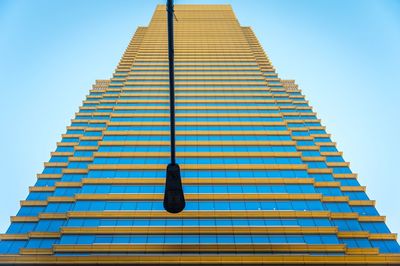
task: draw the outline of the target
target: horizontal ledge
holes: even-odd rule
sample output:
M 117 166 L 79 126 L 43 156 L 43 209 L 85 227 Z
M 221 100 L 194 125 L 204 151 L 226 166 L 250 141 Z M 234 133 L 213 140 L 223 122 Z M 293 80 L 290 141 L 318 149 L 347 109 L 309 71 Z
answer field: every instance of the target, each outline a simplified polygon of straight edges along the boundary
M 215 118 L 240 117 L 273 118 L 282 118 L 282 113 L 177 113 L 175 117 L 188 117 L 199 118 L 197 117 L 206 118 L 211 118 L 209 117 Z M 109 116 L 112 118 L 129 118 L 158 117 L 162 117 L 169 118 L 169 113 L 113 113 Z M 305 113 L 301 113 L 302 116 L 314 116 L 306 111 Z M 86 115 L 88 114 L 82 113 L 79 115 Z M 137 96 L 136 94 L 130 95 L 133 96 Z M 197 96 L 196 94 L 192 96 Z M 292 113 L 289 114 L 293 115 Z
M 122 235 L 141 234 L 150 235 L 154 234 L 173 235 L 208 234 L 223 235 L 227 234 L 242 235 L 250 235 L 265 234 L 269 235 L 286 234 L 336 234 L 340 238 L 367 238 L 371 240 L 397 240 L 397 234 L 387 233 L 371 233 L 367 231 L 358 231 L 348 232 L 338 231 L 337 227 L 268 227 L 262 226 L 258 227 L 236 226 L 204 226 L 200 227 L 196 226 L 162 226 L 144 226 L 140 227 L 124 226 L 120 226 L 118 227 L 62 227 L 60 232 L 32 232 L 25 234 L 0 234 L 0 240 L 26 240 L 36 238 L 46 239 L 59 238 L 63 235 L 74 234 L 82 235 L 93 234 L 97 235 L 101 234 L 108 235 Z
M 263 136 L 276 135 L 283 136 L 281 135 L 290 136 L 290 131 L 267 131 L 263 130 L 255 131 L 245 131 L 247 130 L 239 131 L 233 131 L 235 130 L 229 131 L 220 130 L 210 131 L 200 131 L 196 130 L 192 131 L 177 130 L 175 135 L 182 136 L 190 136 L 207 135 L 205 136 L 215 135 L 219 136 L 224 135 L 228 136 L 237 135 L 249 136 L 250 135 L 261 135 Z M 152 131 L 142 130 L 137 130 L 133 131 L 106 131 L 102 133 L 106 136 L 106 135 L 119 136 L 117 135 L 126 136 L 148 135 L 165 136 L 169 136 L 170 131 L 166 130 L 156 130 Z
M 302 101 L 284 100 L 275 99 L 261 100 L 253 99 L 245 100 L 241 99 L 233 100 L 211 100 L 213 99 L 205 100 L 207 99 L 201 100 L 181 100 L 177 99 L 175 103 L 237 103 L 237 104 L 241 103 L 245 104 L 248 103 L 273 103 L 271 104 L 278 103 L 307 103 L 307 101 Z M 141 100 L 137 99 L 135 100 L 104 100 L 82 101 L 85 103 L 116 103 L 114 104 L 124 103 L 169 103 L 168 99 L 163 100 L 159 99 L 158 100 L 146 99 Z
M 152 91 L 164 91 L 168 93 L 169 89 L 168 87 L 164 87 L 156 88 L 152 87 L 148 88 L 132 87 L 128 87 L 130 88 L 123 88 L 122 90 L 113 88 L 114 89 L 108 89 L 104 92 L 113 91 L 127 92 L 132 91 L 145 91 L 143 92 Z M 217 88 L 218 91 L 245 91 L 243 92 L 252 91 L 267 92 L 272 91 L 272 89 L 261 87 L 251 87 L 247 88 L 243 87 L 235 87 L 231 88 L 227 87 L 220 87 L 222 88 Z M 211 87 L 195 88 L 191 87 L 189 88 L 185 88 L 179 87 L 174 89 L 176 92 L 185 91 L 215 91 L 216 89 Z M 274 105 L 273 108 L 277 108 Z
M 230 146 L 261 146 L 259 145 L 268 146 L 295 146 L 297 142 L 293 141 L 176 141 L 176 146 L 187 146 L 191 145 L 198 146 Z M 144 146 L 148 145 L 155 146 L 169 146 L 171 142 L 167 141 L 102 141 L 98 142 L 98 146 Z
M 375 200 L 349 200 L 349 205 L 352 206 L 375 206 Z
M 349 197 L 347 196 L 323 196 L 322 201 L 325 202 L 347 202 L 349 201 Z
M 358 219 L 360 217 L 358 213 L 356 212 L 343 212 L 339 213 L 335 212 L 331 212 L 333 213 L 330 213 L 330 218 L 333 219 Z
M 323 184 L 318 183 L 314 183 L 314 179 L 310 178 L 238 178 L 185 178 L 181 181 L 186 185 L 196 184 L 203 185 L 213 185 L 236 184 L 244 185 L 247 184 L 314 184 L 315 187 L 331 187 L 336 186 L 335 182 L 323 182 Z M 165 185 L 165 180 L 161 178 L 143 178 L 139 179 L 129 178 L 83 178 L 81 182 L 56 182 L 54 186 L 45 187 L 47 191 L 54 191 L 58 187 L 82 187 L 83 184 L 104 184 L 127 185 L 131 184 L 150 185 Z M 32 189 L 29 191 L 36 191 L 36 190 L 32 188 L 42 188 L 43 187 L 31 187 Z
M 194 184 L 207 184 L 211 185 L 230 184 L 242 184 L 240 185 L 249 184 L 314 184 L 314 178 L 250 178 L 183 178 L 181 182 L 185 185 Z M 129 178 L 83 178 L 82 181 L 83 184 L 152 184 L 165 185 L 165 179 L 161 178 L 143 178 L 139 179 Z
M 227 218 L 231 219 L 250 218 L 256 219 L 271 218 L 319 218 L 342 219 L 357 219 L 361 222 L 385 222 L 385 216 L 361 216 L 357 213 L 331 213 L 327 211 L 263 211 L 187 211 L 172 215 L 164 211 L 105 211 L 101 212 L 91 211 L 71 211 L 67 213 L 41 213 L 37 216 L 11 216 L 11 222 L 37 222 L 41 219 L 51 219 L 60 220 L 70 217 L 95 218 L 130 218 L 145 219 L 149 218 L 172 219 L 178 218 L 187 219 L 197 218 L 200 219 L 208 218 L 217 219 L 223 219 Z
M 21 200 L 20 203 L 21 208 L 23 206 L 47 206 L 47 203 L 49 203 L 45 200 Z
M 188 234 L 214 234 L 218 235 L 231 234 L 239 235 L 244 234 L 272 234 L 270 235 L 279 234 L 336 234 L 338 231 L 337 227 L 263 227 L 257 227 L 233 226 L 229 227 L 223 226 L 200 226 L 202 227 L 194 226 L 149 226 L 138 227 L 128 226 L 123 227 L 64 227 L 60 230 L 63 235 L 68 234 L 132 234 L 146 234 L 150 235 L 155 234 L 161 234 L 165 235 L 169 234 L 173 235 Z
M 285 107 L 273 106 L 249 106 L 245 105 L 231 106 L 214 106 L 198 105 L 196 106 L 176 106 L 176 110 L 198 110 L 196 111 L 203 110 L 275 110 L 288 109 L 311 110 L 310 107 L 283 106 Z M 81 107 L 80 109 L 92 110 L 101 109 L 127 110 L 169 110 L 169 106 L 161 106 L 157 105 L 147 106 L 120 106 L 116 106 L 108 107 L 107 106 L 85 107 Z
M 197 82 L 194 80 L 187 81 L 185 80 L 176 80 L 175 85 L 183 88 L 186 86 L 195 86 L 201 88 L 201 87 L 212 86 L 226 85 L 227 86 L 231 85 L 235 86 L 238 85 L 242 85 L 243 87 L 247 85 L 251 87 L 251 86 L 256 85 L 257 87 L 266 88 L 267 90 L 267 83 L 261 76 L 257 81 L 253 82 L 244 80 L 236 81 L 231 81 L 227 80 L 225 81 L 221 81 L 218 79 L 205 79 L 210 81 L 208 82 Z M 122 84 L 110 84 L 110 86 L 119 86 L 123 87 L 134 86 L 145 86 L 149 85 L 152 86 L 159 85 L 164 86 L 168 86 L 168 79 L 161 80 L 157 80 L 154 83 L 151 79 L 136 82 L 132 81 L 127 81 Z M 271 84 L 268 86 L 272 86 L 276 84 Z
M 56 189 L 55 188 L 54 186 L 43 186 L 45 187 L 37 186 L 30 186 L 29 188 L 29 192 L 52 192 Z
M 370 233 L 368 238 L 371 240 L 397 240 L 397 234 L 395 233 Z
M 176 122 L 176 126 L 286 126 L 286 122 L 282 121 L 283 122 L 252 122 L 232 121 L 234 122 L 226 121 L 201 122 L 180 122 Z M 149 122 L 107 122 L 107 126 L 145 126 L 143 125 L 152 126 L 169 126 L 169 122 Z M 75 122 L 84 122 L 87 120 L 78 120 Z M 101 123 L 106 123 L 106 121 L 100 119 Z M 94 122 L 91 120 L 92 124 Z
M 329 174 L 333 172 L 334 171 L 330 168 L 308 168 L 307 171 L 308 173 L 313 174 Z
M 296 149 L 299 151 L 319 151 L 319 147 L 317 146 L 296 146 Z
M 62 175 L 63 174 L 37 174 L 37 178 L 40 179 L 61 179 Z
M 397 240 L 397 234 L 393 233 L 371 233 L 368 231 L 345 231 L 347 232 L 341 231 L 343 232 L 338 232 L 337 234 L 339 238 L 367 238 L 370 240 Z
M 356 174 L 336 174 L 334 173 L 332 174 L 335 179 L 357 179 L 358 175 Z
M 11 234 L 3 233 L 5 234 L 0 234 L 0 240 L 28 240 L 29 238 L 28 234 Z
M 386 216 L 359 216 L 359 218 L 358 218 L 360 222 L 385 222 L 386 220 Z
M 239 201 L 270 200 L 321 200 L 323 195 L 319 194 L 270 194 L 248 194 L 238 193 L 236 194 L 186 194 L 184 198 L 188 201 L 222 201 L 226 200 Z M 73 197 L 50 197 L 46 200 L 39 201 L 31 200 L 25 200 L 21 201 L 21 206 L 47 206 L 48 203 L 53 202 L 74 202 L 77 200 L 102 200 L 119 201 L 123 200 L 134 201 L 162 201 L 164 197 L 164 194 L 149 194 L 141 193 L 139 194 L 77 194 Z
M 185 211 L 174 215 L 164 211 L 106 211 L 98 212 L 90 211 L 86 212 L 74 211 L 68 212 L 68 217 L 75 218 L 160 218 L 164 219 L 189 218 L 200 218 L 198 219 L 208 218 L 278 218 L 329 218 L 331 214 L 327 211 Z
M 35 216 L 11 216 L 10 218 L 11 222 L 37 222 L 39 221 L 39 217 Z
M 379 254 L 379 248 L 347 248 L 346 251 L 346 255 L 352 255 L 348 257 L 352 257 L 355 255 L 362 255 L 367 256 L 369 255 L 382 256 L 382 254 Z M 376 260 L 371 258 L 369 262 L 370 264 L 373 260 L 373 262 L 376 262 Z M 386 261 L 385 263 L 387 263 Z
M 82 183 L 80 182 L 68 182 L 64 181 L 62 182 L 60 181 L 55 183 L 55 187 L 66 187 L 70 188 L 73 187 L 78 188 L 82 187 Z
M 366 191 L 366 187 L 364 186 L 341 186 L 340 188 L 342 192 L 364 192 Z
M 43 212 L 38 215 L 38 217 L 39 219 L 44 220 L 52 220 L 57 219 L 61 220 L 69 218 L 68 217 L 68 213 L 47 213 Z
M 314 183 L 314 187 L 340 187 L 341 185 L 341 183 L 340 182 L 328 181 L 324 181 L 322 182 L 316 182 Z
M 184 198 L 188 201 L 193 201 L 222 200 L 220 201 L 227 200 L 320 200 L 323 196 L 320 194 L 249 194 L 240 193 L 236 194 L 186 194 Z M 146 200 L 155 201 L 162 201 L 164 197 L 164 194 L 76 194 L 75 197 L 76 200 L 135 200 L 142 201 Z
M 337 234 L 339 238 L 368 238 L 369 234 L 369 232 L 367 231 L 340 231 L 342 232 L 338 232 L 338 234 Z
M 62 171 L 63 174 L 86 174 L 88 173 L 88 169 L 80 168 L 63 168 Z
M 324 264 L 349 265 L 360 265 L 379 264 L 384 265 L 391 264 L 396 265 L 400 264 L 400 254 L 377 255 L 368 253 L 364 251 L 361 255 L 359 251 L 354 255 L 351 253 L 353 249 L 345 250 L 352 256 L 344 255 L 321 256 L 305 255 L 291 255 L 267 254 L 263 255 L 245 254 L 229 254 L 209 255 L 205 254 L 191 255 L 170 255 L 166 256 L 154 255 L 150 256 L 146 255 L 131 255 L 127 256 L 115 255 L 67 256 L 47 256 L 52 254 L 52 249 L 21 249 L 21 253 L 27 255 L 14 255 L 0 256 L 0 263 L 9 264 L 27 264 L 32 263 L 40 265 L 69 264 L 75 264 L 96 265 L 100 262 L 107 264 L 142 265 L 158 265 L 162 264 L 187 265 L 217 265 L 221 264 L 234 265 L 307 265 L 311 264 L 320 265 Z
M 37 263 L 41 265 L 52 264 L 50 265 L 58 264 L 60 260 L 54 260 L 55 256 L 49 256 L 49 255 L 53 255 L 53 249 L 51 248 L 20 248 L 20 254 L 24 256 L 20 256 L 16 261 L 12 262 L 16 264 L 20 263 L 23 264 L 27 264 L 31 263 L 35 261 Z M 34 255 L 35 259 L 42 255 L 47 255 L 42 260 L 38 259 L 40 260 L 29 259 L 30 255 Z M 1 255 L 0 256 L 0 263 L 3 261 Z M 66 263 L 68 262 L 63 262 Z
M 346 162 L 327 162 L 327 166 L 332 167 L 349 167 L 350 165 L 350 163 Z
M 61 235 L 60 232 L 30 232 L 27 234 L 29 237 L 30 238 L 60 238 Z
M 194 244 L 148 244 L 144 245 L 132 244 L 127 244 L 121 245 L 121 244 L 77 245 L 61 245 L 57 244 L 53 246 L 54 252 L 172 252 L 232 252 L 269 252 L 273 251 L 280 252 L 297 252 L 301 251 L 308 252 L 345 252 L 346 248 L 344 244 L 309 245 L 305 244 L 202 244 L 198 245 Z

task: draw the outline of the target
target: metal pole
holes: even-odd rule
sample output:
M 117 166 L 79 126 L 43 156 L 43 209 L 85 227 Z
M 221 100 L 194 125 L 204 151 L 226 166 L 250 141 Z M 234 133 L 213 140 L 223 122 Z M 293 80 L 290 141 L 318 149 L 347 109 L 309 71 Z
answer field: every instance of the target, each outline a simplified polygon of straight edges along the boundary
M 170 134 L 171 152 L 170 157 L 171 155 L 171 164 L 176 164 L 176 160 L 175 127 L 175 103 L 174 80 L 174 34 L 173 23 L 174 13 L 173 4 L 173 0 L 167 0 L 167 13 L 168 35 L 168 46 L 169 68 L 169 76 L 170 98 Z
M 173 36 L 174 38 L 173 21 L 174 17 L 173 0 L 167 0 L 167 13 L 168 35 L 168 47 L 169 69 L 170 102 L 170 127 L 171 161 L 166 170 L 166 180 L 164 198 L 163 206 L 166 211 L 172 213 L 180 213 L 185 207 L 185 200 L 181 181 L 180 168 L 176 162 L 175 123 L 175 104 L 174 81 L 174 45 Z

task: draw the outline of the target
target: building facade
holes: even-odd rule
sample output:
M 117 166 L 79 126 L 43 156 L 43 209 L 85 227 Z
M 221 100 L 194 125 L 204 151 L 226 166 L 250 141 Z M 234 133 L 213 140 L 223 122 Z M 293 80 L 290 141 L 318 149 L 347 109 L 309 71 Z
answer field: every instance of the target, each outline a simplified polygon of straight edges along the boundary
M 293 80 L 281 80 L 251 29 L 240 25 L 229 5 L 176 5 L 175 29 L 177 161 L 180 165 L 186 200 L 186 209 L 178 214 L 167 213 L 162 206 L 166 166 L 169 162 L 169 99 L 167 33 L 165 6 L 158 6 L 148 27 L 138 27 L 111 79 L 97 81 L 57 146 L 29 194 L 16 215 L 12 217 L 9 229 L 0 238 L 0 263 L 62 263 L 193 264 L 249 264 L 253 263 L 286 264 L 332 263 L 391 264 L 400 263 L 400 250 L 395 234 L 391 233 L 385 223 L 385 217 L 380 215 L 369 198 L 330 137 Z

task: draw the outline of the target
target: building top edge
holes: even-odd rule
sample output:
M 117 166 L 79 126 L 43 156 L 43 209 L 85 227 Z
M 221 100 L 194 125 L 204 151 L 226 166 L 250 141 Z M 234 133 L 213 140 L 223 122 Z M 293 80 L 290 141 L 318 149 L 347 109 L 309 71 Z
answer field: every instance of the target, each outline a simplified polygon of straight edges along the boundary
M 232 6 L 229 4 L 177 4 L 179 5 L 174 5 L 174 9 L 177 10 L 232 10 Z M 164 10 L 166 9 L 166 5 L 158 4 L 156 10 Z

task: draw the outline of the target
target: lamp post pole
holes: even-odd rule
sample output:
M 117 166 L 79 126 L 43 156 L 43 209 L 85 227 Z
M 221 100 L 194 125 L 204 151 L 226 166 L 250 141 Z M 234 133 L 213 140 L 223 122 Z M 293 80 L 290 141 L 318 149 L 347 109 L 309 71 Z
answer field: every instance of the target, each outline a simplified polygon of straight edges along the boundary
M 173 0 L 167 0 L 167 13 L 168 35 L 168 48 L 169 70 L 169 87 L 170 95 L 169 93 L 170 99 L 170 132 L 171 152 L 170 157 L 171 155 L 171 164 L 176 164 L 175 133 L 175 107 L 174 74 L 174 33 L 173 22 L 174 13 Z
M 166 211 L 172 213 L 180 213 L 185 207 L 185 202 L 180 173 L 180 168 L 176 161 L 176 153 L 175 130 L 176 132 L 175 123 L 175 102 L 174 79 L 174 39 L 173 41 L 174 34 L 173 23 L 174 15 L 173 0 L 167 0 L 167 13 L 168 35 L 168 48 L 169 70 L 169 80 L 170 102 L 170 160 L 170 164 L 168 164 L 166 171 L 166 180 L 164 198 L 163 206 Z

